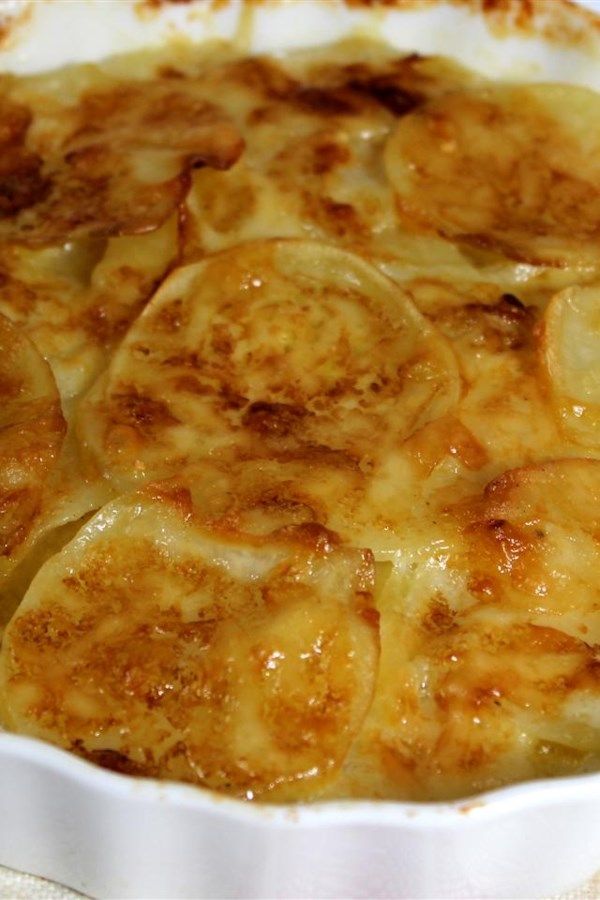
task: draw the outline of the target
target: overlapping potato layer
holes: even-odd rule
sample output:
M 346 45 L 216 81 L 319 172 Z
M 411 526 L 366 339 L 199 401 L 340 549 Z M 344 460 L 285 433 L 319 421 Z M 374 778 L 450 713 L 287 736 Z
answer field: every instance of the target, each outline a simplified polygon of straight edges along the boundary
M 600 763 L 600 728 L 597 648 L 600 637 L 599 587 L 600 460 L 567 459 L 510 470 L 488 484 L 481 493 L 446 508 L 439 520 L 416 533 L 380 597 L 381 659 L 375 701 L 337 792 L 421 799 L 458 797 L 518 779 L 595 770 Z
M 597 451 L 600 444 L 600 289 L 596 286 L 587 287 L 573 286 L 562 291 L 554 296 L 545 313 L 541 345 L 542 359 L 563 430 L 572 440 L 583 447 Z
M 58 104 L 53 116 L 46 108 L 40 128 L 32 128 L 29 107 L 10 104 L 2 118 L 13 127 L 6 128 L 2 178 L 4 203 L 0 220 L 0 237 L 32 246 L 53 246 L 72 239 L 144 233 L 155 229 L 165 221 L 185 196 L 192 167 L 208 165 L 223 170 L 234 163 L 244 146 L 237 129 L 219 109 L 196 95 L 191 84 L 172 85 L 160 79 L 140 82 L 125 82 L 82 91 L 75 104 Z
M 558 266 L 597 265 L 600 209 L 600 127 L 598 123 L 600 99 L 594 91 L 560 85 L 510 86 L 451 93 L 404 117 L 385 149 L 385 168 L 396 193 L 401 214 L 451 239 L 499 251 L 516 260 Z
M 207 521 L 202 497 L 196 502 L 186 485 L 174 481 L 133 494 L 105 507 L 66 548 L 40 570 L 7 633 L 2 679 L 11 683 L 6 709 L 9 724 L 17 730 L 54 741 L 86 757 L 130 773 L 181 779 L 246 796 L 297 799 L 314 794 L 336 775 L 371 701 L 378 651 L 377 614 L 372 604 L 373 565 L 369 552 L 338 547 L 335 537 L 319 526 L 287 525 L 266 534 L 242 533 Z
M 2 540 L 0 703 L 6 727 L 53 742 L 101 765 L 131 774 L 182 780 L 249 799 L 281 801 L 339 797 L 453 798 L 526 778 L 593 770 L 600 761 L 600 557 L 600 138 L 597 95 L 580 87 L 491 83 L 446 59 L 398 55 L 374 43 L 354 41 L 280 58 L 240 58 L 231 47 L 174 48 L 23 79 L 4 78 L 0 87 L 0 384 L 4 411 L 0 439 L 0 536 Z
M 61 412 L 59 397 L 49 366 L 26 337 L 0 315 L 0 578 L 5 578 L 23 553 L 37 523 L 44 487 L 56 466 L 65 433 L 65 422 Z
M 80 407 L 81 436 L 105 474 L 118 486 L 170 474 L 195 461 L 212 461 L 235 467 L 256 459 L 310 463 L 319 460 L 367 474 L 419 427 L 453 408 L 460 394 L 455 359 L 446 341 L 426 322 L 403 291 L 355 255 L 326 245 L 294 240 L 252 242 L 175 271 L 154 296 L 118 348 L 105 375 Z

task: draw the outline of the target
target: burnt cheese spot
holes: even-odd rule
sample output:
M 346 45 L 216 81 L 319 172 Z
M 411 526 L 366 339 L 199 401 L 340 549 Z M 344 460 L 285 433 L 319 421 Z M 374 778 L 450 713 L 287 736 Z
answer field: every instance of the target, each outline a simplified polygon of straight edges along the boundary
M 351 79 L 348 83 L 348 87 L 357 92 L 371 97 L 384 107 L 395 116 L 403 116 L 424 102 L 424 96 L 416 91 L 406 89 L 400 85 L 394 76 L 384 76 L 361 79 Z
M 305 408 L 291 404 L 277 403 L 271 403 L 263 401 L 259 401 L 251 404 L 245 412 L 242 419 L 244 426 L 264 436 L 285 436 L 296 432 L 309 412 Z
M 2 99 L 0 103 L 0 216 L 9 216 L 44 199 L 50 190 L 50 181 L 42 171 L 43 162 L 40 156 L 27 148 L 26 143 L 27 135 L 32 119 L 32 113 L 27 107 Z
M 119 411 L 120 421 L 130 425 L 136 426 L 143 431 L 149 431 L 177 424 L 178 420 L 173 414 L 165 402 L 143 394 L 134 389 L 124 390 L 114 395 L 115 404 Z

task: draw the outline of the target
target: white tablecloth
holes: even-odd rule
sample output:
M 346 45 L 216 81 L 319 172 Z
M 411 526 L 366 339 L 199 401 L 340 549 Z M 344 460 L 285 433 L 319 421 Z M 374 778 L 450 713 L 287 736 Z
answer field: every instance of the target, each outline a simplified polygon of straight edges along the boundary
M 0 867 L 0 898 L 6 898 L 12 900 L 47 900 L 70 900 L 72 898 L 81 898 L 81 895 L 69 890 L 62 886 L 42 879 L 16 872 L 4 867 Z
M 57 884 L 27 875 L 22 874 L 0 866 L 0 898 L 7 898 L 7 900 L 76 900 L 82 896 Z M 595 877 L 579 888 L 562 895 L 554 900 L 600 900 L 600 870 Z

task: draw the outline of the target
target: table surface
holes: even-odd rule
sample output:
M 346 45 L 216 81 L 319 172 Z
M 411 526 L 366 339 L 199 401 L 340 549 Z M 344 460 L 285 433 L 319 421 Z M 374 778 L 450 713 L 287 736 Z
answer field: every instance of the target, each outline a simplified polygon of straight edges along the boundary
M 6 900 L 75 900 L 83 896 L 54 883 L 28 875 L 22 874 L 0 866 L 0 898 L 6 898 Z M 561 895 L 554 900 L 600 900 L 600 870 L 594 877 L 579 888 Z

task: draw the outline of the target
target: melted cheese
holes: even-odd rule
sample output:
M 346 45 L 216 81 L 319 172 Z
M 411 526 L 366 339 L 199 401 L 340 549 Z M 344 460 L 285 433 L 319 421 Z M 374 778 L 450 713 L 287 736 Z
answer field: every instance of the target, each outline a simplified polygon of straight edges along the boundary
M 414 430 L 453 407 L 459 393 L 455 361 L 447 345 L 396 286 L 355 255 L 313 242 L 268 241 L 248 244 L 177 271 L 163 284 L 117 351 L 107 373 L 81 408 L 81 434 L 108 475 L 118 484 L 165 475 L 199 459 L 236 463 L 246 459 L 321 460 L 367 472 Z
M 65 549 L 43 566 L 7 631 L 3 644 L 2 681 L 6 715 L 13 728 L 57 742 L 92 760 L 107 760 L 123 771 L 162 777 L 173 777 L 247 797 L 259 796 L 286 800 L 318 795 L 340 768 L 370 703 L 377 656 L 377 616 L 372 606 L 373 568 L 369 553 L 336 547 L 335 537 L 319 526 L 287 525 L 261 537 L 209 527 L 186 485 L 172 483 L 153 487 L 104 508 Z
M 31 246 L 56 245 L 77 238 L 143 233 L 155 229 L 166 220 L 185 196 L 191 168 L 202 164 L 226 169 L 238 158 L 244 143 L 233 125 L 217 108 L 195 95 L 188 84 L 171 85 L 163 80 L 147 80 L 142 83 L 122 82 L 82 91 L 75 104 L 46 108 L 41 126 L 29 133 L 31 114 L 27 106 L 11 102 L 2 119 L 11 125 L 2 132 L 4 160 L 2 173 L 4 205 L 0 219 L 0 236 L 5 240 L 21 242 Z M 33 103 L 43 104 L 46 98 L 39 84 Z
M 525 778 L 592 770 L 600 763 L 598 536 L 600 532 L 598 294 L 600 215 L 598 96 L 579 87 L 494 84 L 442 58 L 402 57 L 380 45 L 358 40 L 281 57 L 241 59 L 230 46 L 173 47 L 23 79 L 3 77 L 0 86 L 0 314 L 5 425 L 0 434 L 0 535 L 4 543 L 0 628 L 7 627 L 0 654 L 2 714 L 8 728 L 49 740 L 110 769 L 190 782 L 250 799 L 305 800 L 328 797 L 452 798 Z
M 451 243 L 401 225 L 381 160 L 383 149 L 398 120 L 427 101 L 457 89 L 474 86 L 481 80 L 447 59 L 410 56 L 398 59 L 379 48 L 377 52 L 365 44 L 349 42 L 323 55 L 317 51 L 293 54 L 276 62 L 265 59 L 234 61 L 207 73 L 206 81 L 244 134 L 246 149 L 238 164 L 225 173 L 197 172 L 186 202 L 184 245 L 187 258 L 231 247 L 243 241 L 267 237 L 310 237 L 350 248 L 367 257 L 387 273 L 403 281 L 411 272 L 434 268 L 440 275 L 476 277 L 481 266 L 491 278 L 501 273 L 505 280 L 516 278 L 515 265 L 491 257 L 474 260 Z
M 510 471 L 489 484 L 480 495 L 448 508 L 434 521 L 422 521 L 414 530 L 403 561 L 388 580 L 380 598 L 382 657 L 374 702 L 359 741 L 331 794 L 446 799 L 525 778 L 593 770 L 600 762 L 600 719 L 597 648 L 600 637 L 599 535 L 600 517 L 600 461 L 568 459 Z
M 66 412 L 70 413 L 72 402 L 88 388 L 106 365 L 110 349 L 135 318 L 178 253 L 177 221 L 174 216 L 161 227 L 148 235 L 122 237 L 96 243 L 77 242 L 36 252 L 9 244 L 0 255 L 0 277 L 2 284 L 0 295 L 0 312 L 27 334 L 50 365 L 57 381 Z
M 558 266 L 598 266 L 600 202 L 599 127 L 600 97 L 587 89 L 558 85 L 492 87 L 449 94 L 402 118 L 385 148 L 385 164 L 403 215 L 435 230 L 439 234 L 469 244 L 495 249 L 516 260 Z

